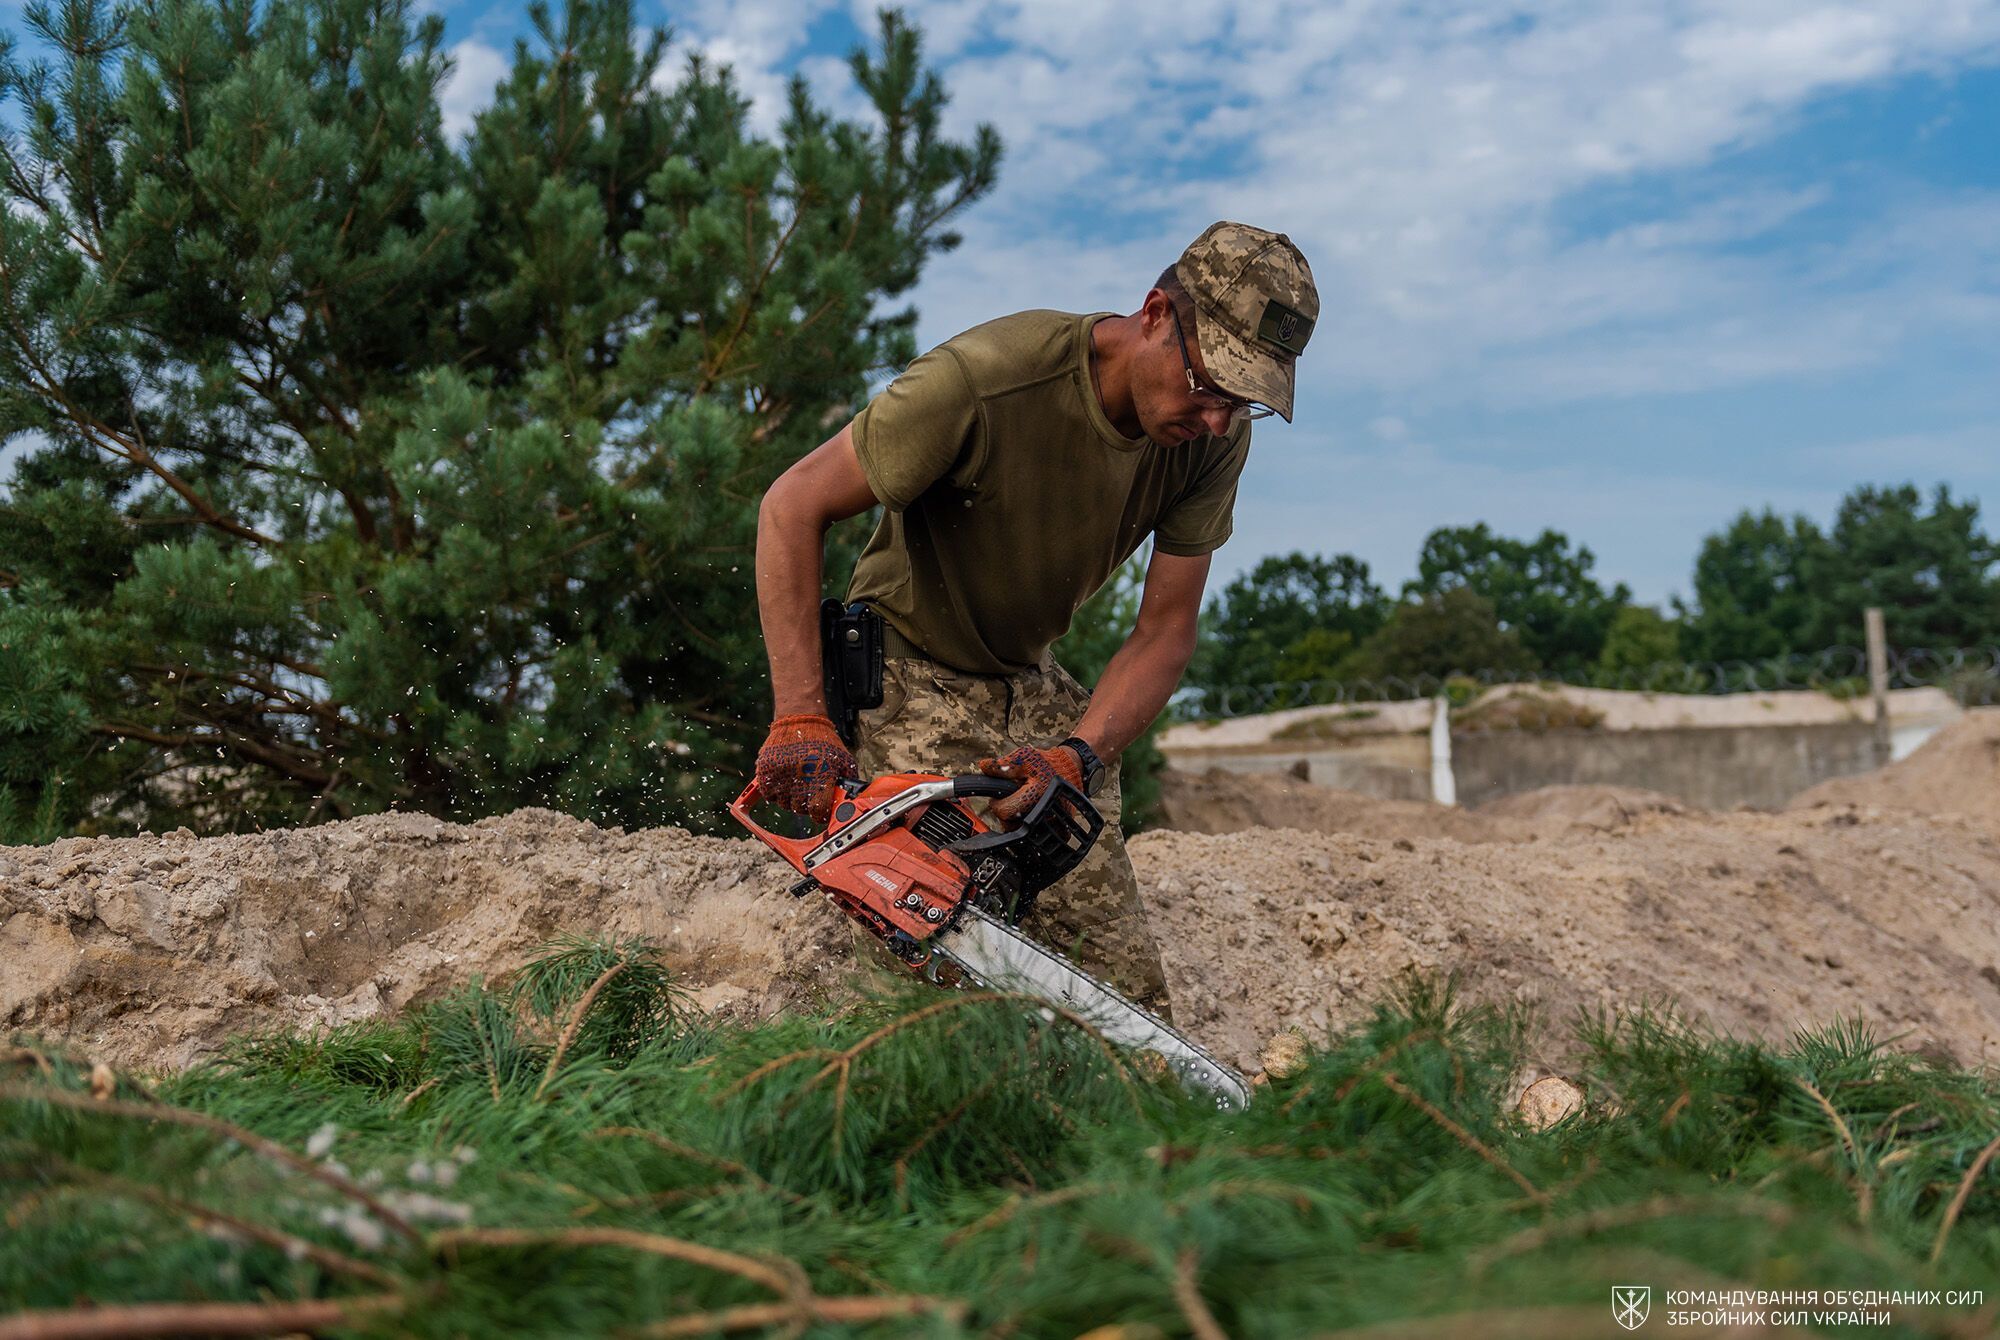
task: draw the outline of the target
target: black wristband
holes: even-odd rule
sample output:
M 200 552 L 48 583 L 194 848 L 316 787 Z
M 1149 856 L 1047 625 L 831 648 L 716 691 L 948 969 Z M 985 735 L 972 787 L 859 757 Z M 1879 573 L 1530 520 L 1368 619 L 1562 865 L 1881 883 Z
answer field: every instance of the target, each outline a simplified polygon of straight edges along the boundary
M 1057 747 L 1068 747 L 1076 753 L 1082 765 L 1085 795 L 1094 797 L 1100 787 L 1106 772 L 1105 766 L 1094 750 L 1079 737 L 1070 736 Z

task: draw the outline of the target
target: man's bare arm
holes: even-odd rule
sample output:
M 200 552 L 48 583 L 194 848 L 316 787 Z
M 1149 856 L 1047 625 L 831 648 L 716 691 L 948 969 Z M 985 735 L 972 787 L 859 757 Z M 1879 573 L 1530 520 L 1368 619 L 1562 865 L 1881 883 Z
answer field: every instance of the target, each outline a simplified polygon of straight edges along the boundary
M 760 504 L 756 549 L 756 583 L 761 624 L 769 660 L 774 696 L 774 717 L 826 713 L 819 628 L 824 536 L 830 526 L 878 504 L 857 459 L 850 424 L 787 470 L 769 489 Z
M 1211 559 L 1209 555 L 1190 558 L 1155 552 L 1148 566 L 1138 617 L 1133 631 L 1113 657 L 1093 693 L 1092 702 L 1076 732 L 1108 764 L 1151 725 L 1178 686 L 1196 646 L 1199 610 Z

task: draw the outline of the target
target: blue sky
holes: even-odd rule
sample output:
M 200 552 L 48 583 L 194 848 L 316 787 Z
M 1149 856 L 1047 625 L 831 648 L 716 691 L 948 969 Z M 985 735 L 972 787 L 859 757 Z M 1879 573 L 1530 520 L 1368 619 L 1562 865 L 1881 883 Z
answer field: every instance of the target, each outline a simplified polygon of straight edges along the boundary
M 1289 232 L 1312 262 L 1325 310 L 1301 369 L 1297 422 L 1259 424 L 1231 543 L 1219 553 L 1210 589 L 1267 554 L 1293 549 L 1360 554 L 1392 588 L 1408 576 L 1431 528 L 1482 520 L 1518 536 L 1552 525 L 1595 550 L 1601 575 L 1653 603 L 1686 591 L 1698 540 L 1746 507 L 1801 511 L 1824 522 L 1855 483 L 1943 483 L 1986 504 L 1988 531 L 2000 532 L 2000 0 L 1544 0 L 1531 6 L 1468 0 L 944 0 L 908 6 L 953 94 L 952 128 L 992 121 L 1008 144 L 999 189 L 959 221 L 966 245 L 933 263 L 916 295 L 925 347 L 986 318 L 1026 307 L 1132 310 L 1156 272 L 1212 219 L 1235 218 Z M 843 55 L 874 26 L 874 5 L 832 0 L 637 1 L 639 17 L 733 67 L 771 126 L 785 77 L 802 70 L 825 103 L 861 115 Z M 445 92 L 447 120 L 461 129 L 487 100 L 525 23 L 518 5 L 437 0 L 458 67 Z
M 1352 551 L 1399 584 L 1432 527 L 1482 520 L 1521 536 L 1553 525 L 1596 551 L 1600 572 L 1649 602 L 1686 592 L 1698 540 L 1747 506 L 1804 512 L 1825 522 L 1855 483 L 1944 482 L 2000 514 L 2000 3 L 1948 0 L 1842 5 L 1743 0 L 1512 5 L 1449 0 L 1402 3 L 952 0 L 911 7 L 954 94 L 953 123 L 994 122 L 1009 146 L 999 190 L 963 220 L 966 246 L 934 264 L 916 295 L 926 346 L 992 315 L 1028 306 L 1131 310 L 1156 271 L 1213 218 L 1236 218 L 1289 232 L 1312 260 L 1325 311 L 1302 367 L 1297 423 L 1259 425 L 1232 541 L 1219 555 L 1212 586 L 1273 551 Z M 769 95 L 796 68 L 834 105 L 859 111 L 838 58 L 872 22 L 872 5 L 747 3 L 676 8 L 670 19 L 682 39 L 734 64 L 749 89 Z M 480 43 L 508 31 L 506 19 L 447 9 L 456 37 Z

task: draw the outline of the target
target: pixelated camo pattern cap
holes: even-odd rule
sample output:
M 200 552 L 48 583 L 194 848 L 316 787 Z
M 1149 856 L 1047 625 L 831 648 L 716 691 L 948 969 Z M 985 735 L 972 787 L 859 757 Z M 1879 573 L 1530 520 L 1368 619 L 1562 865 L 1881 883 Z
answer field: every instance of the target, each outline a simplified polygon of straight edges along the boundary
M 1305 258 L 1286 235 L 1222 220 L 1209 226 L 1183 253 L 1174 269 L 1199 313 L 1195 334 L 1207 376 L 1227 393 L 1268 405 L 1290 423 L 1293 415 L 1296 358 L 1304 350 L 1320 311 L 1317 290 Z

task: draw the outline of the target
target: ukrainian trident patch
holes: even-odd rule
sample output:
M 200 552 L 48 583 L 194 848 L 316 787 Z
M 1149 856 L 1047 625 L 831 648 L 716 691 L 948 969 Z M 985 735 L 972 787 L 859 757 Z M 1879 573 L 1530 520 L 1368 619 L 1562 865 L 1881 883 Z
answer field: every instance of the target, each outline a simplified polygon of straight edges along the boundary
M 1260 341 L 1273 345 L 1294 357 L 1302 353 L 1315 323 L 1298 311 L 1275 300 L 1268 300 L 1256 331 Z

